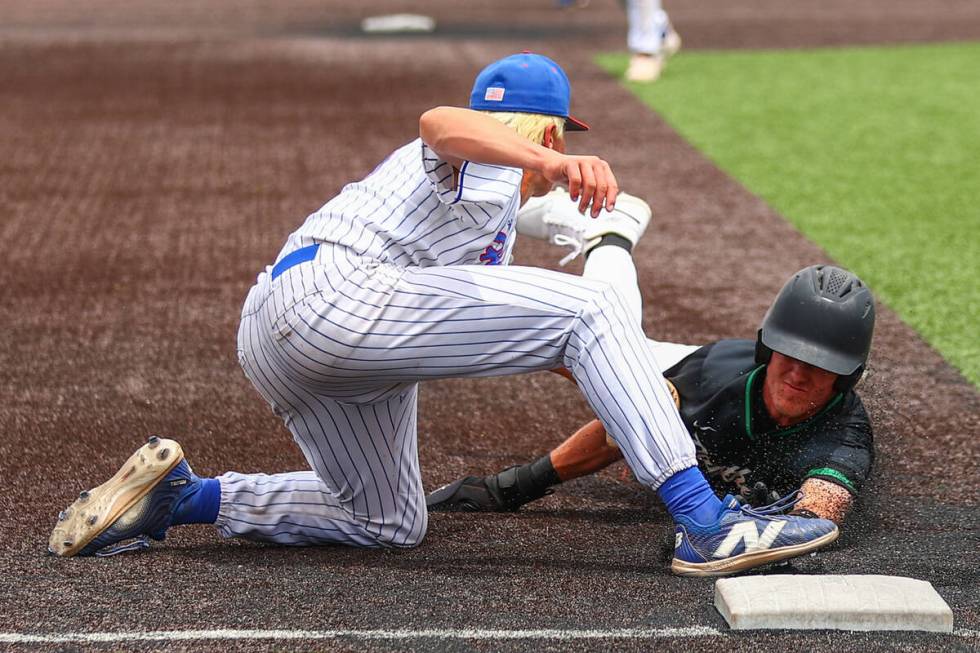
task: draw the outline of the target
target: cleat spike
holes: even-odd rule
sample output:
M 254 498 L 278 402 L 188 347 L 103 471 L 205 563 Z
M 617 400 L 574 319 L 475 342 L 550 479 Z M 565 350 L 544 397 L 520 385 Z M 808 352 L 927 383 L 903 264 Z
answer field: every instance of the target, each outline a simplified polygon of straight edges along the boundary
M 89 491 L 82 491 L 79 495 L 78 499 L 81 501 L 85 501 L 89 499 L 90 495 Z
M 95 525 L 95 524 L 98 520 L 98 519 L 97 515 L 93 515 L 87 519 L 87 522 L 89 526 Z
M 73 540 L 68 540 L 62 541 L 62 544 L 66 549 L 71 547 L 74 543 Z
M 160 441 L 159 437 L 154 435 L 149 438 L 148 443 L 150 448 L 154 448 L 159 445 Z
M 162 461 L 165 460 L 169 457 L 170 451 L 169 449 L 162 449 L 157 455 L 158 459 Z
M 58 515 L 58 520 L 59 522 L 64 521 L 68 518 L 68 513 L 65 511 L 61 511 Z

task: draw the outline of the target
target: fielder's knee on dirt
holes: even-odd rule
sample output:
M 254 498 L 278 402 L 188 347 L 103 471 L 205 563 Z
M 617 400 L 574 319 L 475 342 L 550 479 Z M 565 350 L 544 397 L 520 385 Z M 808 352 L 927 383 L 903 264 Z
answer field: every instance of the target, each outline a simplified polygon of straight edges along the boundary
M 378 545 L 387 548 L 413 548 L 419 545 L 424 539 L 427 532 L 428 522 L 428 515 L 424 500 L 424 495 L 422 495 L 419 504 L 412 507 L 412 509 L 399 514 L 393 514 L 382 522 L 383 526 L 378 537 Z

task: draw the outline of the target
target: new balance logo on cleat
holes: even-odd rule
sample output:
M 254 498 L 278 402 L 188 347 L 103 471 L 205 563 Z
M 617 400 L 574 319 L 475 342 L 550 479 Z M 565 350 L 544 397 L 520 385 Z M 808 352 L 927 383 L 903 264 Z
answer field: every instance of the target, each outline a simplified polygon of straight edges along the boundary
M 768 524 L 760 537 L 756 524 L 752 522 L 744 522 L 735 525 L 712 556 L 716 558 L 728 558 L 739 544 L 744 541 L 744 553 L 769 549 L 785 525 L 786 521 L 773 521 Z

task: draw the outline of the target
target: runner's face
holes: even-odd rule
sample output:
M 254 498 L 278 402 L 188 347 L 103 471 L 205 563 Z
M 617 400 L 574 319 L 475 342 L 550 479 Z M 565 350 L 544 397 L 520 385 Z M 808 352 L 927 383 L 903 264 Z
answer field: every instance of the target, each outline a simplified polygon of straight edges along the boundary
M 763 395 L 765 405 L 771 417 L 781 426 L 787 426 L 803 421 L 820 411 L 834 395 L 834 384 L 838 375 L 774 351 L 767 367 Z

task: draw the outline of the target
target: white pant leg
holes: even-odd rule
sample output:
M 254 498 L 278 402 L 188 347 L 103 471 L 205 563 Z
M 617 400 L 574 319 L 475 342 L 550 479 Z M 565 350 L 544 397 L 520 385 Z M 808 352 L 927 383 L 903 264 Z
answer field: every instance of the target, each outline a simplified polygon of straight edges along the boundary
M 664 36 L 669 26 L 669 19 L 667 13 L 661 9 L 661 0 L 627 0 L 627 10 L 628 28 L 627 45 L 630 52 L 645 54 L 657 54 L 661 51 Z
M 335 491 L 325 484 L 314 470 L 270 475 L 229 472 L 218 477 L 221 484 L 221 510 L 215 525 L 222 535 L 289 545 L 345 544 L 364 547 L 375 547 L 384 542 L 391 546 L 411 546 L 421 541 L 427 522 L 424 501 L 413 501 L 406 512 L 417 519 L 398 523 L 394 528 L 381 523 L 368 527 L 337 505 Z
M 472 266 L 403 269 L 358 261 L 348 263 L 329 249 L 317 263 L 300 265 L 252 293 L 248 302 L 262 306 L 243 319 L 242 355 L 253 382 L 287 424 L 323 485 L 307 494 L 320 495 L 303 511 L 316 514 L 317 529 L 296 525 L 287 537 L 281 531 L 295 520 L 293 476 L 269 477 L 283 499 L 263 505 L 264 524 L 247 533 L 249 537 L 297 542 L 320 541 L 388 545 L 414 545 L 425 531 L 415 506 L 424 500 L 419 479 L 415 435 L 415 382 L 426 379 L 512 374 L 567 366 L 641 482 L 656 487 L 676 471 L 695 465 L 693 447 L 638 324 L 608 284 L 536 268 Z M 224 525 L 250 512 L 254 496 L 222 506 L 220 519 Z M 397 400 L 405 401 L 404 420 L 388 419 L 378 406 L 392 407 Z M 232 498 L 234 475 L 222 478 L 222 496 Z M 319 530 L 327 523 L 337 531 Z
M 635 264 L 630 253 L 622 247 L 614 246 L 600 246 L 592 250 L 586 261 L 583 272 L 583 277 L 608 283 L 622 296 L 625 306 L 638 325 L 642 323 L 642 301 Z M 658 341 L 648 338 L 648 344 L 660 370 L 666 370 L 699 348 L 700 346 Z
M 586 260 L 583 271 L 583 277 L 605 282 L 614 288 L 621 295 L 629 313 L 638 325 L 642 325 L 642 301 L 635 264 L 630 253 L 622 247 L 613 245 L 596 247 L 589 254 Z
M 427 528 L 427 515 L 417 456 L 415 409 L 417 396 L 413 388 L 404 398 L 398 397 L 369 406 L 346 406 L 320 401 L 318 407 L 323 413 L 317 417 L 299 407 L 297 416 L 286 421 L 296 441 L 314 470 L 271 475 L 227 473 L 218 478 L 221 485 L 221 505 L 216 525 L 221 535 L 290 545 L 339 544 L 367 547 L 410 547 L 421 543 Z M 355 426 L 348 429 L 335 429 L 330 420 L 318 420 L 329 415 Z M 377 420 L 393 421 L 395 436 L 377 427 Z M 399 417 L 395 407 L 403 408 Z

